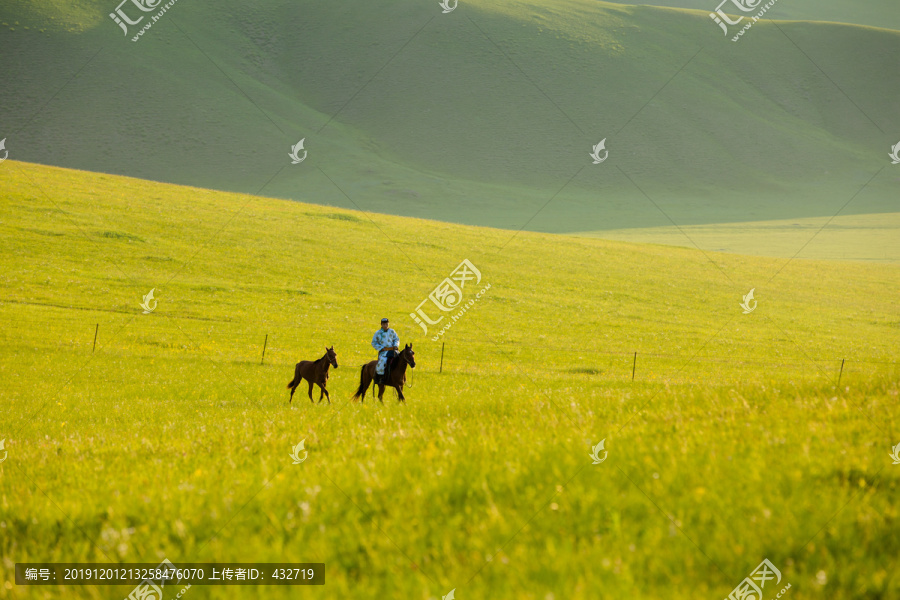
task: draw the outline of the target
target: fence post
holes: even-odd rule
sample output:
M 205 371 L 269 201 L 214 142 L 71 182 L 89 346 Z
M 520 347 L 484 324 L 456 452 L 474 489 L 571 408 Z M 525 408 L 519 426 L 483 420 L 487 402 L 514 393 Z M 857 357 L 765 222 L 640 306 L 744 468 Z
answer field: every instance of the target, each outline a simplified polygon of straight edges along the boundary
M 442 342 L 442 348 L 440 362 L 440 366 L 439 373 L 442 373 L 442 368 L 444 353 L 444 348 L 445 342 Z
M 636 364 L 636 360 L 637 352 L 634 353 L 633 370 L 632 377 L 632 381 L 634 381 L 635 376 Z
M 99 329 L 99 324 L 97 324 L 95 330 L 95 336 L 92 349 L 92 353 L 94 353 L 96 346 L 97 337 Z
M 267 340 L 268 334 L 266 334 L 264 342 L 264 346 L 263 348 L 261 362 L 260 364 L 263 365 L 266 348 L 267 344 Z
M 841 380 L 844 363 L 845 359 L 842 359 L 842 361 L 839 375 L 838 384 L 836 385 L 840 386 L 840 382 Z

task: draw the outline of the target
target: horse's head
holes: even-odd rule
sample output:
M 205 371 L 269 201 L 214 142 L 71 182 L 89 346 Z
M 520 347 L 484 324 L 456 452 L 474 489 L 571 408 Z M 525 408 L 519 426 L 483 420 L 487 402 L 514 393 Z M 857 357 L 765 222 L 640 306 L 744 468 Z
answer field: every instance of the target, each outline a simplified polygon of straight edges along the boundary
M 406 359 L 411 368 L 415 368 L 415 364 L 414 353 L 412 349 L 412 344 L 406 344 L 403 350 L 400 354 Z
M 331 348 L 326 348 L 326 356 L 328 361 L 334 368 L 338 368 L 338 364 L 336 358 L 336 354 L 332 346 Z

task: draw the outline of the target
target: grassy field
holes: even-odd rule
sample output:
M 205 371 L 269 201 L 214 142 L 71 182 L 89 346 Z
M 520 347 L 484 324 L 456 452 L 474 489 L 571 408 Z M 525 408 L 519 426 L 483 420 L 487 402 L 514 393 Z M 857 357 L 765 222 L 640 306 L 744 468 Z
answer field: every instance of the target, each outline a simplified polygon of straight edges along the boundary
M 445 224 L 51 168 L 9 160 L 0 165 L 2 294 L 1 435 L 9 456 L 0 466 L 0 598 L 124 598 L 130 587 L 20 587 L 10 583 L 15 561 L 305 561 L 326 563 L 326 586 L 319 588 L 193 586 L 184 598 L 441 598 L 453 588 L 458 599 L 723 598 L 766 557 L 780 571 L 788 599 L 894 598 L 900 595 L 898 513 L 899 470 L 887 455 L 897 442 L 900 326 L 898 266 L 759 257 Z M 403 343 L 413 342 L 418 362 L 403 406 L 388 392 L 385 405 L 350 403 L 361 363 L 374 357 L 369 342 L 381 316 L 389 316 Z M 407 316 L 464 257 L 476 264 L 490 290 L 441 339 L 435 343 Z M 333 343 L 340 364 L 328 383 L 335 403 L 311 405 L 301 393 L 289 407 L 285 388 L 296 360 L 317 358 Z M 292 466 L 290 448 L 305 438 L 309 459 Z M 589 449 L 604 439 L 609 459 L 593 466 Z M 754 287 L 757 309 L 744 315 L 738 303 Z M 138 304 L 154 288 L 157 310 L 144 315 Z

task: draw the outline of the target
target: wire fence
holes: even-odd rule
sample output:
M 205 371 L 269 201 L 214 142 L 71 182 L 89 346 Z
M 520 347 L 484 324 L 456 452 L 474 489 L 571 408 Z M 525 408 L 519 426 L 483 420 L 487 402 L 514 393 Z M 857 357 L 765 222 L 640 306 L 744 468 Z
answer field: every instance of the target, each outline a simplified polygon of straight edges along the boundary
M 896 367 L 900 362 L 876 357 L 845 356 L 811 357 L 793 347 L 793 353 L 781 360 L 758 355 L 718 355 L 713 351 L 690 353 L 671 352 L 648 349 L 604 348 L 588 339 L 583 347 L 561 347 L 505 340 L 496 343 L 481 339 L 462 342 L 425 340 L 414 341 L 419 371 L 442 373 L 510 373 L 518 367 L 532 369 L 536 366 L 571 376 L 614 376 L 618 379 L 644 380 L 649 375 L 673 369 L 690 371 L 690 365 L 706 364 L 705 368 L 752 369 L 773 371 L 814 369 L 821 374 L 832 374 L 837 382 L 849 370 L 857 371 L 860 365 Z M 81 321 L 70 324 L 80 330 L 67 340 L 60 336 L 57 343 L 89 354 L 111 350 L 132 351 L 144 347 L 148 353 L 170 352 L 195 355 L 223 361 L 276 365 L 291 365 L 302 359 L 315 359 L 336 341 L 324 330 L 280 327 L 274 332 L 229 329 L 229 325 L 241 325 L 224 322 L 196 326 L 188 330 L 168 322 L 142 323 L 139 329 L 123 328 L 114 339 L 106 339 L 118 325 L 95 323 L 88 325 Z M 367 337 L 363 334 L 355 348 L 336 348 L 346 364 L 362 363 L 374 359 L 375 351 L 369 346 Z M 14 325 L 35 328 L 47 327 L 48 321 L 16 320 Z
M 649 363 L 658 367 L 694 363 L 742 369 L 815 368 L 823 372 L 834 370 L 838 379 L 850 365 L 871 365 L 900 366 L 899 362 L 868 357 L 809 357 L 798 354 L 777 361 L 758 356 L 720 356 L 697 353 L 689 354 L 656 351 L 591 348 L 556 347 L 507 341 L 499 343 L 483 342 L 450 343 L 426 341 L 414 342 L 418 363 L 425 363 L 425 370 L 439 373 L 464 371 L 481 372 L 491 369 L 492 362 L 485 359 L 503 359 L 524 364 L 540 363 L 574 375 L 600 375 L 612 370 L 628 372 L 632 380 L 638 379 L 644 374 Z M 326 334 L 312 332 L 308 336 L 322 341 L 317 345 L 309 343 L 308 337 L 294 333 L 211 332 L 205 336 L 202 331 L 193 331 L 181 340 L 186 351 L 198 343 L 223 358 L 234 360 L 257 361 L 260 365 L 269 364 L 293 363 L 301 359 L 317 358 L 334 341 Z M 337 349 L 350 363 L 354 360 L 368 361 L 375 358 L 375 350 L 368 345 L 366 337 L 362 335 L 358 347 L 351 350 Z M 96 324 L 92 333 L 96 336 L 101 327 Z M 295 354 L 303 351 L 310 355 L 300 357 Z M 96 347 L 96 341 L 92 340 L 92 352 Z M 178 332 L 167 330 L 169 336 Z M 146 337 L 145 331 L 136 337 Z

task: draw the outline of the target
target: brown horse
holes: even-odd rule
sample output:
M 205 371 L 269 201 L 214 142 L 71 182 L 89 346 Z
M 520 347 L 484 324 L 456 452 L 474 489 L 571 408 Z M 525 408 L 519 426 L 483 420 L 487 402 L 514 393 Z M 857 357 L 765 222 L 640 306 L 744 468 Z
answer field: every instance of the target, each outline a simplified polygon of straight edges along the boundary
M 402 391 L 405 381 L 406 367 L 416 368 L 412 345 L 408 344 L 394 357 L 389 376 L 389 381 L 385 384 L 378 384 L 379 389 L 378 400 L 384 404 L 382 397 L 386 386 L 395 388 L 398 393 L 398 402 L 406 402 Z M 367 391 L 375 376 L 376 361 L 372 361 L 362 366 L 360 385 L 353 397 L 354 401 L 358 399 L 363 402 Z
M 295 390 L 304 379 L 308 380 L 309 386 L 308 394 L 311 401 L 313 403 L 312 393 L 314 384 L 319 386 L 321 390 L 318 402 L 321 402 L 323 393 L 327 398 L 330 405 L 330 396 L 326 388 L 326 385 L 329 374 L 329 366 L 339 367 L 336 360 L 336 354 L 332 347 L 326 348 L 326 352 L 323 357 L 315 361 L 301 361 L 296 364 L 294 377 L 287 387 L 292 392 L 288 403 L 291 403 Z

